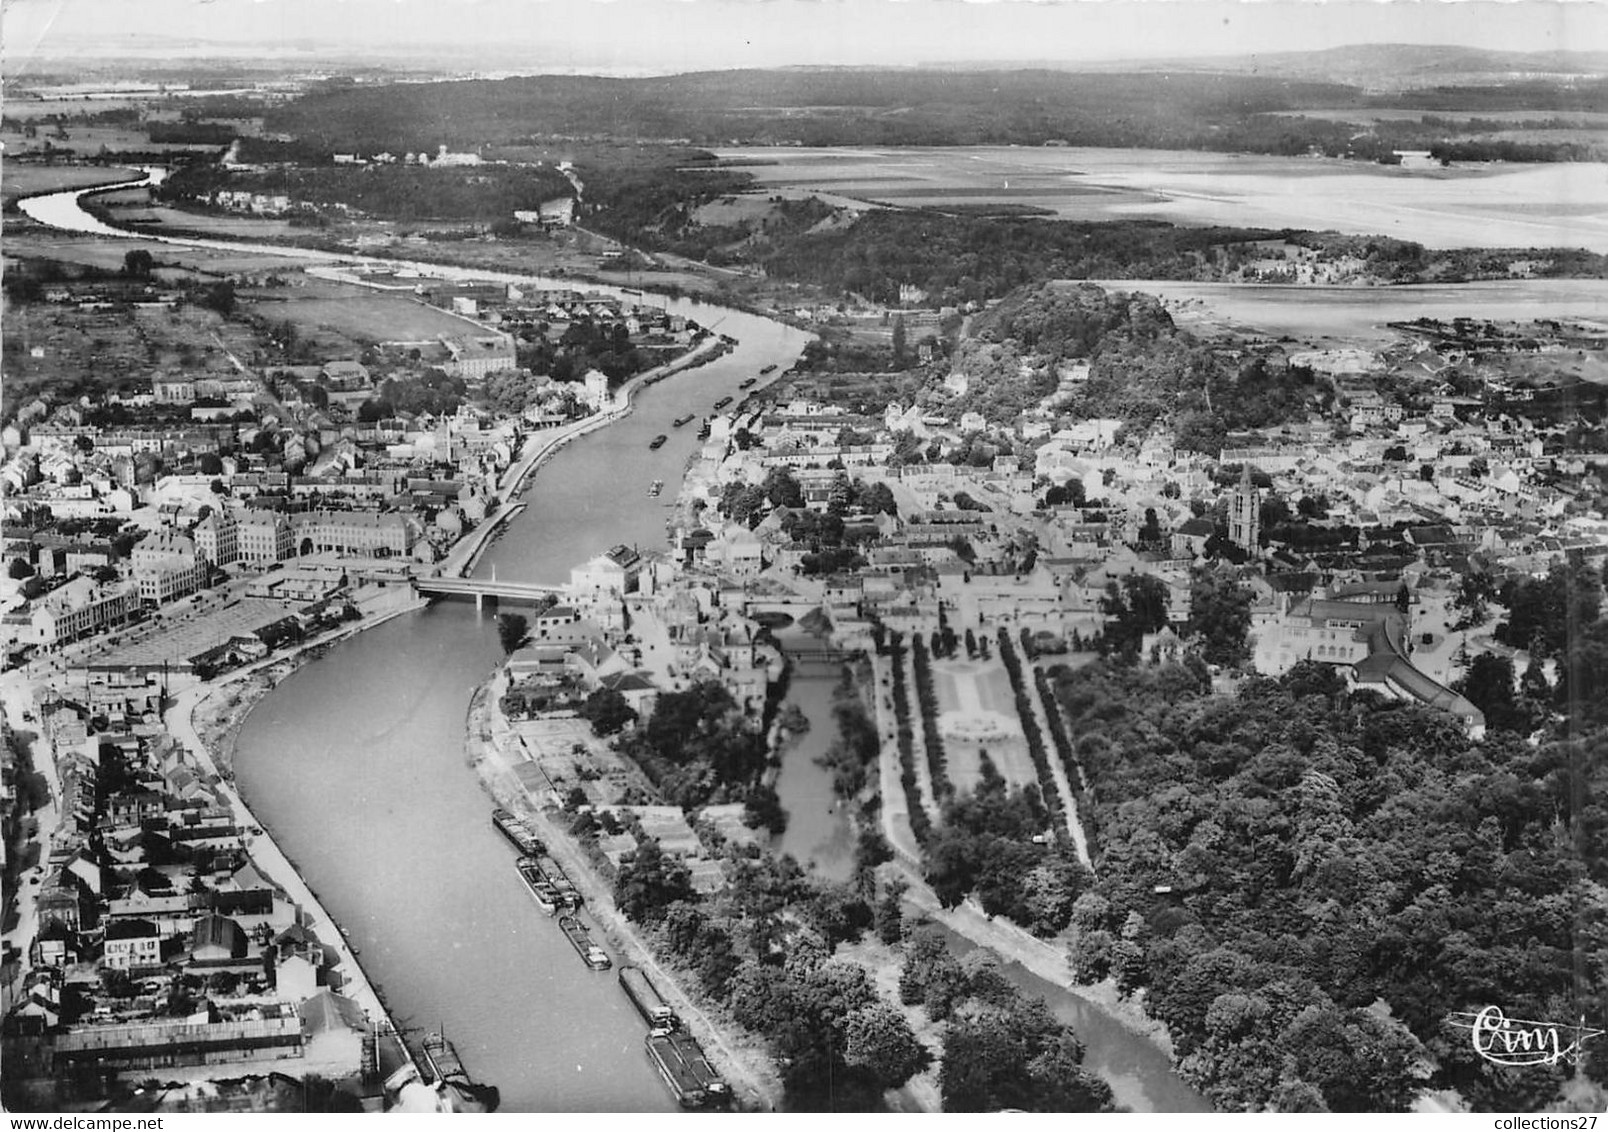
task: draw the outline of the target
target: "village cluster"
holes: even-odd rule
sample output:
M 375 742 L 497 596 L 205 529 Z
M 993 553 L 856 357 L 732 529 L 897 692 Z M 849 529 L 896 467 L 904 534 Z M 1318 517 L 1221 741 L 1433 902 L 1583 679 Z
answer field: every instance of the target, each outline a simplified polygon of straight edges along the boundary
M 1283 352 L 1272 364 L 1308 366 L 1338 389 L 1337 410 L 1206 455 L 1181 450 L 1162 426 L 1135 436 L 1117 420 L 1072 420 L 1061 409 L 1089 367 L 1064 365 L 1056 393 L 1008 420 L 945 409 L 969 382 L 960 373 L 875 416 L 764 389 L 708 419 L 673 511 L 669 548 L 605 547 L 542 597 L 496 688 L 508 726 L 527 754 L 515 770 L 533 805 L 622 809 L 670 854 L 691 859 L 700 891 L 722 886 L 721 866 L 680 811 L 633 790 L 634 771 L 574 717 L 602 689 L 646 720 L 658 696 L 713 680 L 756 717 L 785 665 L 764 626 L 822 608 L 834 650 L 865 648 L 883 631 L 925 636 L 952 625 L 984 659 L 1002 629 L 1047 653 L 1108 648 L 1136 593 L 1159 597 L 1159 614 L 1132 643 L 1141 658 L 1175 656 L 1191 644 L 1207 562 L 1232 571 L 1249 613 L 1234 644 L 1253 671 L 1278 675 L 1304 659 L 1331 664 L 1358 682 L 1449 711 L 1478 736 L 1483 713 L 1452 686 L 1472 652 L 1509 649 L 1452 608 L 1466 574 L 1537 576 L 1572 553 L 1601 558 L 1608 528 L 1583 486 L 1590 457 L 1570 450 L 1566 432 L 1488 406 L 1501 387 L 1460 393 L 1437 375 L 1464 359 L 1428 334 L 1393 350 Z M 6 656 L 43 688 L 39 719 L 62 793 L 61 818 L 29 883 L 36 918 L 24 999 L 7 1027 L 7 1066 L 69 1076 L 79 1066 L 136 1070 L 293 1058 L 331 1079 L 378 1071 L 375 1031 L 286 894 L 257 871 L 226 783 L 167 732 L 162 717 L 176 693 L 462 578 L 494 526 L 512 512 L 511 490 L 552 437 L 621 412 L 611 379 L 595 369 L 561 383 L 518 367 L 515 336 L 530 329 L 557 343 L 574 328 L 685 353 L 704 336 L 685 319 L 600 296 L 366 274 L 343 281 L 409 290 L 473 323 L 462 337 L 253 373 L 158 373 L 140 393 L 27 404 L 5 431 Z M 962 703 L 941 724 L 958 741 L 1020 730 L 1012 719 L 980 719 Z M 430 363 L 463 386 L 450 405 L 420 394 L 404 409 Z M 723 840 L 753 840 L 737 805 L 704 812 Z M 637 848 L 633 834 L 616 823 L 599 847 L 616 866 Z M 1290 516 L 1335 539 L 1283 540 Z M 18 817 L 16 766 L 7 766 L 7 821 Z M 65 287 L 48 302 L 104 301 Z

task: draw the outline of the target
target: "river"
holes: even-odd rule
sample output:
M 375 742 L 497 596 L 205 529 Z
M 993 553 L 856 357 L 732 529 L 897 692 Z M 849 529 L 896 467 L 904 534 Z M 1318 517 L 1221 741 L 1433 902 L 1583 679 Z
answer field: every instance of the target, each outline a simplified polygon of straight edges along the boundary
M 242 794 L 359 949 L 363 964 L 402 1026 L 445 1029 L 476 1079 L 499 1086 L 506 1111 L 670 1111 L 674 1106 L 642 1050 L 643 1027 L 610 975 L 589 972 L 525 894 L 512 867 L 512 852 L 489 823 L 491 804 L 464 758 L 468 698 L 499 661 L 494 619 L 464 604 L 441 603 L 353 637 L 296 672 L 261 702 L 242 726 L 233 763 Z M 540 582 L 564 582 L 571 567 L 617 543 L 663 547 L 668 506 L 696 444 L 692 425 L 675 430 L 673 417 L 704 412 L 767 364 L 787 367 L 810 336 L 769 319 L 689 300 L 669 300 L 667 308 L 739 340 L 733 353 L 640 392 L 632 416 L 566 446 L 543 467 L 525 495 L 529 505 L 482 557 L 476 573 Z M 779 845 L 829 875 L 847 875 L 852 849 L 846 820 L 825 813 L 822 772 L 806 759 L 814 744 L 829 742 L 832 671 L 794 688 L 821 735 L 795 749 L 783 772 L 783 802 L 800 812 Z M 1169 1104 L 1183 1087 L 1148 1043 L 1086 1006 L 1091 1064 L 1143 1068 L 1146 1084 L 1121 1091 L 1135 1108 Z M 21 201 L 22 211 L 40 222 L 74 231 L 125 237 L 83 213 L 74 191 Z M 260 245 L 159 236 L 160 242 L 306 259 L 396 263 Z M 403 264 L 439 274 L 533 281 L 539 286 L 575 287 L 574 281 Z M 654 478 L 667 481 L 660 500 L 646 496 Z M 646 445 L 660 431 L 672 440 L 656 452 Z

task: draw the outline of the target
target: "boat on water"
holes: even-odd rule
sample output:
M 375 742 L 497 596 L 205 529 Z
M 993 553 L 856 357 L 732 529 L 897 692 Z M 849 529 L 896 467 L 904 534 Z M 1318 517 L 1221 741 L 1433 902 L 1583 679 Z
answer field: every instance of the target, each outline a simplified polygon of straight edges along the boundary
M 761 376 L 767 375 L 775 371 L 777 368 L 777 364 L 768 364 L 759 371 Z
M 723 409 L 732 403 L 733 398 L 729 396 L 720 399 L 715 402 L 713 407 L 717 412 Z
M 420 1069 L 429 1074 L 431 1080 L 425 1083 L 438 1093 L 437 1112 L 495 1112 L 500 1104 L 500 1091 L 496 1086 L 479 1084 L 470 1078 L 454 1046 L 440 1030 L 423 1034 L 418 1046 Z
M 679 1020 L 673 1009 L 667 1004 L 645 972 L 641 968 L 626 964 L 618 969 L 618 979 L 626 995 L 647 1023 L 654 1034 L 661 1035 L 668 1034 L 679 1027 Z
M 697 435 L 700 440 L 708 439 L 711 434 L 711 425 L 708 418 L 705 419 Z
M 559 918 L 559 927 L 588 967 L 594 970 L 605 970 L 612 966 L 612 962 L 606 951 L 592 940 L 589 930 L 577 917 L 565 915 Z
M 647 493 L 650 498 L 655 498 L 659 496 L 664 486 L 664 480 L 654 480 Z
M 651 441 L 649 447 L 656 450 L 661 447 L 667 442 L 668 438 L 667 434 L 659 434 Z
M 494 825 L 523 855 L 534 855 L 543 852 L 545 847 L 541 841 L 520 818 L 505 809 L 499 808 L 493 810 L 492 817 Z
M 516 868 L 527 890 L 539 908 L 548 915 L 555 915 L 565 904 L 559 891 L 545 876 L 533 858 L 525 857 L 516 862 Z
M 738 385 L 739 390 L 747 390 L 756 384 L 758 379 L 756 378 L 747 378 Z
M 696 414 L 689 413 L 677 418 L 673 422 L 673 427 L 679 428 L 693 420 Z
M 573 911 L 581 906 L 582 895 L 555 860 L 549 855 L 538 855 L 533 859 L 543 878 L 558 892 L 560 904 L 564 909 Z
M 726 1104 L 730 1095 L 729 1087 L 715 1072 L 697 1042 L 686 1032 L 673 1031 L 667 1034 L 649 1034 L 644 1043 L 650 1059 L 680 1105 L 687 1109 L 716 1107 Z

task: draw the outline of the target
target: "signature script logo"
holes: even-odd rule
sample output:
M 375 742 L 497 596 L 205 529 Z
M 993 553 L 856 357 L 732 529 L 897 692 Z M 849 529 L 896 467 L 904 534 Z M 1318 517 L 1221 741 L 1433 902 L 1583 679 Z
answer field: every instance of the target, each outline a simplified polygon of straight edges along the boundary
M 1460 1012 L 1450 1016 L 1451 1025 L 1471 1031 L 1472 1047 L 1477 1054 L 1491 1063 L 1504 1066 L 1525 1066 L 1566 1064 L 1577 1065 L 1584 1059 L 1583 1046 L 1589 1039 L 1602 1035 L 1604 1031 L 1585 1027 L 1583 1015 L 1578 1025 L 1514 1019 L 1508 1018 L 1500 1007 L 1488 1006 L 1476 1013 Z

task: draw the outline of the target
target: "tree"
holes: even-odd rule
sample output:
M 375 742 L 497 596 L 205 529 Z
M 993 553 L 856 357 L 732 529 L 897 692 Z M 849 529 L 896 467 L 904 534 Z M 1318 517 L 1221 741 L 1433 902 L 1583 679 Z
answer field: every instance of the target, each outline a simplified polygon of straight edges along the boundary
M 8 567 L 8 576 L 14 580 L 21 580 L 34 576 L 35 568 L 24 558 L 19 556 L 12 559 Z
M 637 713 L 629 704 L 624 695 L 615 689 L 601 687 L 591 692 L 576 713 L 591 722 L 593 733 L 601 738 L 619 733 L 627 724 L 637 720 Z M 521 639 L 525 629 L 521 626 L 519 631 Z
M 795 508 L 804 506 L 804 498 L 801 486 L 788 468 L 783 465 L 771 469 L 766 475 L 763 485 L 765 496 L 773 506 Z
M 678 901 L 690 901 L 695 899 L 688 870 L 679 862 L 665 857 L 657 840 L 649 838 L 640 842 L 633 857 L 621 865 L 614 888 L 614 898 L 622 913 L 635 922 L 652 925 L 664 919 L 667 907 Z
M 1203 638 L 1202 654 L 1208 663 L 1227 665 L 1237 664 L 1247 657 L 1246 643 L 1251 621 L 1250 609 L 1252 596 L 1249 590 L 1239 585 L 1232 576 L 1210 571 L 1198 571 L 1193 582 L 1189 633 Z
M 787 815 L 774 788 L 761 782 L 750 789 L 745 800 L 743 819 L 745 825 L 752 829 L 765 828 L 774 835 L 784 832 L 787 824 Z
M 882 1090 L 899 1088 L 930 1062 L 930 1055 L 917 1039 L 903 1013 L 891 1005 L 879 1001 L 860 1008 L 849 1015 L 844 1027 L 843 1061 L 851 1068 L 860 1070 L 873 1078 Z
M 154 259 L 150 252 L 144 249 L 135 249 L 125 253 L 123 268 L 123 274 L 133 279 L 149 279 L 154 263 Z
M 237 303 L 234 282 L 228 278 L 211 284 L 203 290 L 200 304 L 225 316 L 231 315 L 235 311 Z
M 505 653 L 511 654 L 524 643 L 528 629 L 528 621 L 522 614 L 504 613 L 498 615 L 497 624 L 499 639 Z
M 1478 628 L 1487 618 L 1489 601 L 1495 594 L 1494 586 L 1489 575 L 1482 571 L 1471 570 L 1461 576 L 1453 602 L 1454 607 L 1464 612 L 1452 628 L 1461 629 Z
M 1528 731 L 1530 724 L 1530 714 L 1518 703 L 1515 693 L 1516 677 L 1511 659 L 1492 653 L 1483 653 L 1473 658 L 1464 677 L 1452 686 L 1484 713 L 1487 725 L 1492 730 Z
M 908 358 L 905 322 L 902 315 L 896 315 L 893 320 L 891 345 L 892 353 L 892 368 L 896 370 L 903 370 L 908 364 Z
M 896 946 L 902 941 L 904 924 L 902 906 L 903 895 L 908 889 L 908 884 L 902 877 L 894 876 L 888 879 L 874 909 L 874 926 L 878 937 L 885 945 Z
M 221 475 L 224 470 L 221 458 L 215 453 L 208 452 L 201 455 L 196 463 L 199 474 L 211 476 Z

